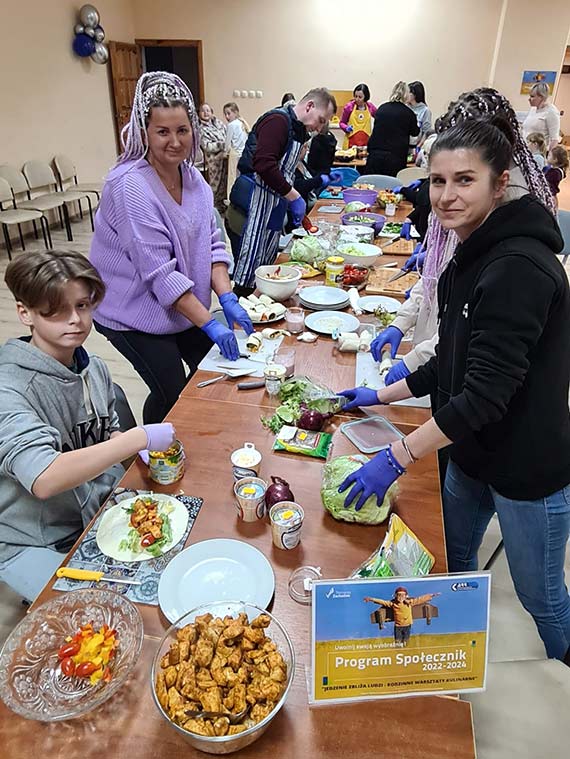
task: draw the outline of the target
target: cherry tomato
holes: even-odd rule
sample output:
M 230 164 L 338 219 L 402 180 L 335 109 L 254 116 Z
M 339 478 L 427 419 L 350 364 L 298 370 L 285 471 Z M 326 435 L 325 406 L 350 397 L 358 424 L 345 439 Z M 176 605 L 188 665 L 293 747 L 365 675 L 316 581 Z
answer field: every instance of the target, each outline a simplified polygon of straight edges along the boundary
M 147 547 L 153 544 L 156 540 L 154 536 L 150 533 L 146 533 L 141 540 L 141 546 L 143 547 Z
M 61 661 L 61 670 L 63 674 L 72 677 L 75 673 L 75 664 L 72 658 L 68 656 Z
M 76 677 L 88 677 L 99 668 L 93 662 L 87 661 L 88 662 L 83 662 L 76 667 L 75 672 Z
M 61 646 L 58 652 L 58 658 L 62 661 L 69 657 L 76 655 L 80 649 L 80 643 L 77 641 L 72 641 Z

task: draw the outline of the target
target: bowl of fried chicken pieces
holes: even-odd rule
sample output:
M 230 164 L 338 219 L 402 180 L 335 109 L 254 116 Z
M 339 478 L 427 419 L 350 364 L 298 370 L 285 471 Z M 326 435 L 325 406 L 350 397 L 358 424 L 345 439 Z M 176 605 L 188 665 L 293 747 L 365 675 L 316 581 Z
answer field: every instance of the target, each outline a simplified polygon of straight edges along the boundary
M 187 613 L 168 629 L 161 642 L 153 661 L 151 686 L 156 705 L 167 722 L 195 748 L 207 753 L 227 755 L 252 743 L 262 735 L 285 703 L 293 680 L 295 659 L 292 643 L 284 627 L 272 614 L 250 603 L 224 601 L 203 605 Z

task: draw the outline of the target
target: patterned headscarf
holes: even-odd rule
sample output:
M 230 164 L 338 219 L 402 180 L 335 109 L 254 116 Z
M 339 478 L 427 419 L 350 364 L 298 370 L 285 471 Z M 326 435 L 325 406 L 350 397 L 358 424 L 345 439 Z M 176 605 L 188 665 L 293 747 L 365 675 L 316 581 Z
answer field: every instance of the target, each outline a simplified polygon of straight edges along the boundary
M 192 144 L 190 162 L 194 162 L 199 145 L 200 135 L 196 110 L 192 94 L 184 81 L 174 74 L 162 71 L 144 73 L 137 82 L 130 119 L 121 132 L 121 142 L 124 151 L 118 159 L 118 163 L 137 159 L 145 156 L 148 149 L 147 124 L 152 107 L 175 107 L 181 105 L 186 108 L 192 132 Z

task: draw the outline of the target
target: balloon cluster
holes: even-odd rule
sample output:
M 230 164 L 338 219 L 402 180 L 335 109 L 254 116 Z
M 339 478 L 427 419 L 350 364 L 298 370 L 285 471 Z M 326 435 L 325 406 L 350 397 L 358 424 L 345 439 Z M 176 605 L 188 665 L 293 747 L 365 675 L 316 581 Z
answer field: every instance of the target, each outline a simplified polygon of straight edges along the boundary
M 101 64 L 107 63 L 109 56 L 109 52 L 107 47 L 104 43 L 105 34 L 104 30 L 100 25 L 100 18 L 98 10 L 92 5 L 86 4 L 81 7 L 79 13 L 80 23 L 76 24 L 74 28 L 75 36 L 73 43 L 73 49 L 76 54 L 81 57 L 90 57 L 95 62 Z

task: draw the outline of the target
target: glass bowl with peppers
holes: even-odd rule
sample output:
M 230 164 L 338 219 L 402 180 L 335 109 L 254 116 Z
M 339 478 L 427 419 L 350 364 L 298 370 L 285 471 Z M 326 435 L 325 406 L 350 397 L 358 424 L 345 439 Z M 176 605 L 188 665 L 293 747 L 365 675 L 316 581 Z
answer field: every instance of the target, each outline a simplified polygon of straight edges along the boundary
M 342 287 L 347 289 L 351 287 L 355 287 L 359 290 L 364 288 L 368 279 L 369 273 L 369 269 L 364 266 L 353 264 L 345 264 L 341 278 L 340 283 Z
M 28 614 L 11 633 L 0 652 L 0 697 L 9 708 L 25 718 L 46 721 L 64 720 L 80 716 L 97 707 L 112 696 L 125 682 L 138 660 L 144 635 L 142 618 L 135 605 L 122 595 L 102 588 L 89 588 L 59 594 Z

